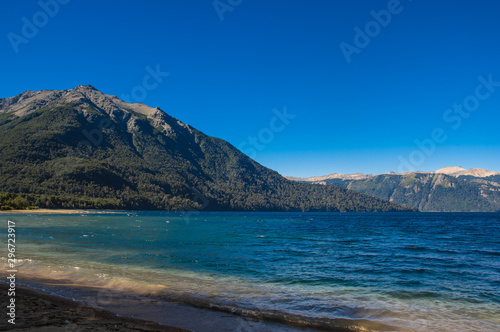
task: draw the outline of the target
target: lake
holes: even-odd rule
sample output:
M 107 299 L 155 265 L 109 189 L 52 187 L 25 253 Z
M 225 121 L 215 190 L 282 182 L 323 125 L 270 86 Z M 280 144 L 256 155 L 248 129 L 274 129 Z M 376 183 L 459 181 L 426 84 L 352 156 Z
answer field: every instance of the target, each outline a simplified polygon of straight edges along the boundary
M 157 305 L 155 320 L 161 321 L 161 303 L 173 302 L 248 317 L 250 322 L 239 326 L 234 330 L 258 330 L 261 322 L 274 321 L 309 329 L 356 329 L 368 331 L 500 331 L 500 213 L 299 213 L 145 212 L 103 212 L 66 215 L 0 215 L 2 231 L 5 235 L 8 219 L 16 222 L 18 272 L 22 283 L 68 297 L 85 300 L 85 289 L 100 289 L 93 304 L 117 305 L 114 294 L 134 294 L 136 301 Z M 6 248 L 2 248 L 1 263 L 6 270 Z M 129 313 L 138 302 L 131 302 Z

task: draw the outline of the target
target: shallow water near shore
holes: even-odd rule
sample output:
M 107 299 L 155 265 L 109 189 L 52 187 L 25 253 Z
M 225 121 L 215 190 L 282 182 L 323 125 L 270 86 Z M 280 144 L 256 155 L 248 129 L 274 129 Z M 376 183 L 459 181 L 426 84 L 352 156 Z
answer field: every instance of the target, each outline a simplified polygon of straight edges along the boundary
M 137 306 L 137 301 L 160 304 L 164 301 L 174 301 L 252 318 L 256 321 L 277 321 L 298 326 L 326 329 L 341 328 L 364 331 L 499 331 L 500 319 L 500 215 L 484 213 L 457 214 L 442 213 L 232 213 L 102 212 L 89 214 L 57 215 L 1 215 L 1 228 L 5 234 L 8 219 L 15 221 L 19 278 L 26 281 L 44 278 L 46 287 L 67 297 L 82 298 L 85 286 L 97 290 L 87 301 L 112 306 L 119 292 L 136 295 L 130 306 Z M 236 327 L 240 331 L 256 329 L 258 325 L 242 323 Z M 6 248 L 2 248 L 1 265 L 6 266 Z

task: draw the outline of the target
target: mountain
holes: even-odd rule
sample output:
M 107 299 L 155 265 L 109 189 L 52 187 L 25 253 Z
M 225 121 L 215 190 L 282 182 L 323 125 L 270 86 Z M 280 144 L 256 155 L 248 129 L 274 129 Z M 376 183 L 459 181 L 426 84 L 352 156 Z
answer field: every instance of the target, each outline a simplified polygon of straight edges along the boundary
M 107 95 L 86 84 L 70 90 L 27 91 L 15 97 L 0 99 L 0 191 L 17 195 L 18 202 L 45 207 L 133 209 L 167 210 L 284 211 L 407 211 L 412 209 L 342 188 L 293 182 L 252 160 L 224 140 L 208 136 L 162 111 L 139 103 L 127 103 L 114 96 Z M 13 195 L 4 195 L 5 200 L 13 200 Z
M 471 176 L 481 178 L 500 175 L 500 172 L 498 172 L 490 171 L 478 168 L 472 168 L 468 170 L 461 167 L 444 167 L 434 172 L 434 173 L 451 175 L 456 177 L 461 176 Z
M 389 173 L 377 175 L 351 174 L 333 174 L 324 176 L 307 178 L 288 178 L 293 180 L 308 183 L 338 186 L 384 199 L 400 204 L 414 207 L 423 212 L 495 212 L 500 211 L 500 173 L 477 168 L 473 168 L 468 170 L 461 167 L 445 167 L 433 172 L 421 172 Z

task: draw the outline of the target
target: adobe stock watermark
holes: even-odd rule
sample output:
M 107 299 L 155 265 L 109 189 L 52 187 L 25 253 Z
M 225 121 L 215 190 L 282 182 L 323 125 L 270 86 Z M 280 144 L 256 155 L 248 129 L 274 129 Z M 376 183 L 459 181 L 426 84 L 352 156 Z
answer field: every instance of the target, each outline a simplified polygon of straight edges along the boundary
M 450 124 L 452 130 L 456 131 L 462 126 L 464 119 L 468 119 L 471 115 L 479 109 L 481 103 L 490 98 L 492 94 L 496 91 L 496 88 L 500 87 L 500 81 L 493 81 L 492 73 L 486 78 L 482 75 L 477 78 L 479 82 L 474 91 L 474 93 L 464 98 L 463 102 L 459 104 L 455 103 L 452 107 L 446 110 L 443 114 L 443 118 L 444 122 Z M 401 155 L 398 158 L 400 162 L 398 170 L 400 172 L 410 171 L 423 164 L 427 158 L 431 156 L 435 151 L 437 145 L 445 142 L 448 138 L 445 129 L 438 127 L 431 132 L 430 137 L 421 141 L 417 139 L 414 142 L 416 147 L 406 158 Z
M 16 225 L 14 221 L 8 220 L 7 223 L 7 231 L 8 229 L 7 241 L 8 261 L 7 259 L 8 264 L 7 271 L 8 275 L 7 279 L 9 288 L 8 287 L 7 294 L 9 297 L 7 308 L 7 322 L 10 324 L 15 325 L 16 315 L 16 275 L 17 271 L 16 246 Z
M 164 80 L 164 79 L 170 75 L 168 72 L 162 72 L 158 63 L 154 69 L 149 65 L 145 67 L 147 74 L 144 76 L 140 85 L 137 85 L 132 88 L 129 93 L 122 93 L 119 98 L 129 103 L 134 103 L 141 102 L 145 100 L 149 92 L 157 88 Z
M 342 41 L 339 46 L 348 64 L 352 63 L 352 57 L 354 54 L 358 54 L 371 43 L 372 39 L 377 37 L 381 33 L 382 29 L 387 27 L 392 21 L 393 17 L 400 14 L 404 8 L 400 1 L 401 0 L 389 0 L 386 9 L 378 10 L 380 11 L 371 10 L 370 13 L 374 20 L 367 22 L 362 30 L 359 26 L 355 26 L 353 29 L 355 33 L 352 44 Z M 413 0 L 405 0 L 410 2 Z
M 242 0 L 214 0 L 212 4 L 221 22 L 224 21 L 224 16 L 226 12 L 233 12 L 236 7 L 240 5 L 244 1 Z
M 275 139 L 275 134 L 281 132 L 290 124 L 291 120 L 295 119 L 297 115 L 287 113 L 287 108 L 288 107 L 284 106 L 282 112 L 275 108 L 271 111 L 275 114 L 270 120 L 268 126 L 263 128 L 258 132 L 256 136 L 248 136 L 246 140 L 239 144 L 238 149 L 244 153 L 251 158 L 254 159 L 259 151 L 263 151 L 267 145 L 268 145 Z
M 21 17 L 22 25 L 20 34 L 13 32 L 8 32 L 7 37 L 16 55 L 20 51 L 19 46 L 22 44 L 28 44 L 29 41 L 36 37 L 39 31 L 49 23 L 50 19 L 55 17 L 59 13 L 61 5 L 67 5 L 71 0 L 38 0 L 38 5 L 41 9 L 33 14 L 30 20 L 25 16 Z

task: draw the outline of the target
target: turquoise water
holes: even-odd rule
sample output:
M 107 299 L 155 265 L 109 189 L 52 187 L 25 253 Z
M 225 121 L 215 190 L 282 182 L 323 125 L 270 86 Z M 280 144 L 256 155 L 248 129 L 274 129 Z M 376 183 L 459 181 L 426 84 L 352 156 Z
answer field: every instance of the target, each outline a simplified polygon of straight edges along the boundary
M 16 222 L 19 274 L 26 280 L 38 277 L 137 293 L 147 298 L 172 299 L 194 304 L 258 317 L 327 328 L 342 326 L 364 331 L 500 331 L 500 214 L 388 213 L 359 214 L 349 213 L 189 213 L 133 212 L 103 213 L 81 215 L 0 215 L 4 235 L 8 219 Z M 6 254 L 3 248 L 1 264 L 6 268 Z

